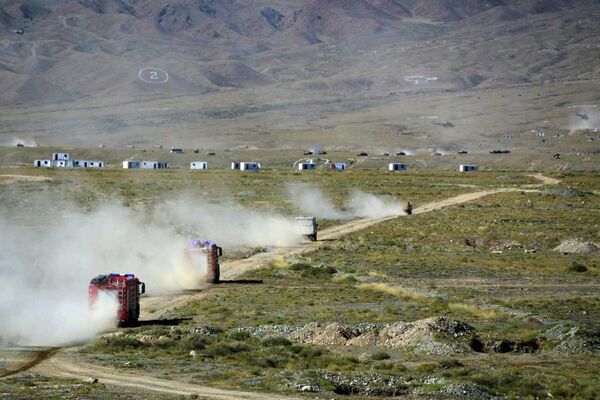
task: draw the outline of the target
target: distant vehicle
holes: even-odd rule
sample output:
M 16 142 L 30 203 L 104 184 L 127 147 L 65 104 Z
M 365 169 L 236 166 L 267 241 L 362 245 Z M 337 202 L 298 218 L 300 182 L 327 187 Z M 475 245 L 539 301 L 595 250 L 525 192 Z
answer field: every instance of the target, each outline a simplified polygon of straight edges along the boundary
M 468 154 L 468 151 L 466 150 L 461 150 L 456 153 L 458 154 Z
M 16 147 L 20 148 L 25 147 L 23 143 L 18 143 L 17 142 Z
M 512 151 L 508 150 L 493 150 L 488 153 L 492 154 L 508 154 Z
M 368 153 L 364 152 L 361 152 L 357 155 L 360 156 L 368 156 Z
M 390 154 L 386 152 L 381 155 L 385 156 L 390 156 Z
M 199 154 L 200 150 L 199 149 L 195 149 L 194 152 L 194 154 Z
M 556 159 L 560 159 L 561 157 L 560 153 L 557 153 L 552 156 Z
M 295 219 L 297 228 L 300 234 L 307 237 L 312 241 L 317 241 L 317 231 L 318 225 L 315 217 L 311 216 L 306 217 L 296 217 Z
M 213 156 L 217 154 L 214 152 L 210 152 L 206 154 L 209 156 Z
M 17 34 L 22 35 L 24 34 L 24 30 L 21 28 L 14 27 L 10 27 L 9 30 L 9 32 Z
M 441 126 L 444 128 L 452 128 L 456 126 L 452 123 L 448 121 L 446 121 L 442 123 L 436 122 L 435 123 L 436 125 Z
M 306 155 L 313 155 L 313 152 L 309 150 L 308 151 L 304 151 L 303 154 Z
M 182 154 L 185 151 L 181 148 L 171 148 L 170 151 L 170 153 Z
M 437 156 L 441 156 L 442 154 L 442 153 L 435 151 L 437 152 L 433 152 L 432 155 Z
M 327 152 L 325 151 L 320 151 L 316 153 L 319 155 L 327 155 Z
M 401 151 L 399 152 L 398 153 L 397 151 L 396 156 L 405 156 L 406 154 L 405 152 Z
M 93 311 L 100 299 L 101 302 L 103 295 L 107 298 L 117 300 L 118 304 L 116 319 L 120 325 L 131 325 L 136 324 L 139 318 L 140 310 L 139 297 L 145 293 L 145 284 L 132 274 L 121 274 L 110 273 L 112 274 L 98 276 L 90 281 L 88 290 L 89 298 L 89 307 Z

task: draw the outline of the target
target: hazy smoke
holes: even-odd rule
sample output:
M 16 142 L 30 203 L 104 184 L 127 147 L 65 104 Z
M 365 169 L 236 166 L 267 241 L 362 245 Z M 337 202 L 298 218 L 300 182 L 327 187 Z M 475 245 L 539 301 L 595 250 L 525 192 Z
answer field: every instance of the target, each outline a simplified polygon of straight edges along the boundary
M 254 246 L 291 246 L 298 245 L 302 240 L 302 236 L 298 231 L 298 227 L 292 218 L 261 212 L 249 210 L 234 204 L 213 204 L 203 199 L 181 198 L 177 200 L 167 202 L 158 208 L 157 214 L 170 223 L 179 226 L 187 227 L 191 231 L 205 236 L 202 238 L 216 241 L 219 245 L 227 247 Z
M 337 208 L 333 203 L 317 186 L 303 183 L 295 183 L 288 185 L 288 193 L 294 204 L 297 208 L 307 215 L 327 219 L 338 220 L 352 218 L 349 214 Z
M 300 243 L 302 238 L 293 219 L 257 212 L 234 206 L 213 205 L 203 200 L 182 199 L 158 205 L 153 214 L 136 212 L 123 206 L 105 205 L 92 212 L 73 211 L 55 217 L 41 216 L 34 218 L 36 228 L 25 228 L 0 216 L 0 230 L 3 238 L 0 242 L 0 273 L 3 285 L 0 296 L 0 342 L 23 345 L 60 345 L 86 340 L 114 324 L 116 305 L 107 300 L 101 302 L 92 315 L 88 309 L 88 282 L 96 276 L 109 273 L 133 273 L 146 283 L 148 294 L 159 294 L 202 286 L 206 272 L 206 258 L 200 253 L 186 253 L 187 242 L 193 237 L 176 231 L 174 227 L 187 224 L 225 248 L 244 246 L 288 246 Z
M 26 147 L 37 147 L 38 145 L 36 141 L 34 140 L 28 139 L 24 139 L 19 137 L 15 137 L 13 138 L 0 141 L 0 146 L 10 146 L 14 147 L 18 144 L 22 144 Z
M 348 204 L 349 213 L 357 217 L 379 218 L 397 215 L 406 215 L 404 202 L 401 203 L 395 199 L 379 197 L 356 190 L 352 192 Z
M 600 128 L 600 112 L 595 106 L 591 105 L 589 106 L 581 106 L 573 112 L 570 116 L 569 129 L 575 130 L 579 130 L 592 129 Z
M 317 186 L 301 183 L 295 183 L 288 186 L 288 192 L 295 206 L 305 214 L 320 218 L 329 219 L 350 219 L 359 217 L 378 218 L 397 215 L 405 215 L 405 203 L 396 199 L 380 197 L 357 190 L 352 191 L 344 210 L 337 208 L 333 203 Z

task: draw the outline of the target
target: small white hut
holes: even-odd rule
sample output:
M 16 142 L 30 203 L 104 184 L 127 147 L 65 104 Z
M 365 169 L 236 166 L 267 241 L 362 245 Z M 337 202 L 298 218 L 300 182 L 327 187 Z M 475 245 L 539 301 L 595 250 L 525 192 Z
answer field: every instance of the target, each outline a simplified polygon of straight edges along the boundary
M 208 168 L 208 163 L 204 161 L 195 161 L 190 163 L 190 169 L 195 170 L 207 170 Z
M 461 172 L 476 171 L 478 170 L 478 166 L 476 165 L 465 165 L 461 164 L 459 167 L 459 171 Z
M 408 166 L 407 164 L 401 163 L 389 163 L 388 169 L 390 170 L 388 171 L 403 171 L 407 170 Z
M 303 162 L 298 164 L 298 170 L 302 171 L 307 170 L 315 170 L 316 168 L 316 164 L 313 162 Z
M 168 168 L 168 164 L 167 162 L 155 161 L 142 161 L 141 166 L 142 169 L 164 169 Z
M 123 161 L 122 166 L 123 164 L 123 169 L 136 169 L 140 168 L 140 162 L 138 161 L 129 160 L 127 161 Z

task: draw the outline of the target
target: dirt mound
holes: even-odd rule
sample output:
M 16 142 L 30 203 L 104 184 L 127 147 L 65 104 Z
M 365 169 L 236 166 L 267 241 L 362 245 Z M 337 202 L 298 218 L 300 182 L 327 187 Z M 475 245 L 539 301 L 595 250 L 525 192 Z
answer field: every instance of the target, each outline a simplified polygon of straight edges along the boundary
M 570 239 L 564 241 L 558 246 L 553 249 L 556 252 L 567 254 L 600 254 L 600 248 L 594 244 L 589 242 L 585 242 L 579 241 L 575 239 Z
M 324 345 L 345 345 L 348 340 L 358 335 L 358 333 L 350 328 L 336 323 L 332 323 L 327 325 L 323 325 L 319 323 L 313 322 L 301 328 L 293 333 L 289 336 L 289 339 L 303 343 L 308 343 Z
M 391 348 L 412 348 L 417 351 L 429 354 L 445 354 L 466 351 L 468 347 L 458 342 L 466 342 L 474 336 L 474 330 L 470 325 L 443 317 L 434 317 L 409 323 L 398 323 L 392 324 L 378 331 L 370 331 L 366 333 L 348 341 L 347 345 L 364 346 L 379 346 Z
M 557 343 L 553 350 L 554 353 L 569 354 L 596 353 L 600 351 L 600 332 L 596 331 L 585 331 L 577 327 L 569 327 L 561 324 L 549 329 L 542 334 L 543 338 Z
M 469 351 L 470 342 L 475 336 L 475 331 L 470 325 L 443 317 L 434 317 L 412 322 L 401 322 L 389 324 L 362 324 L 352 327 L 336 323 L 325 324 L 315 322 L 299 327 L 275 325 L 270 325 L 252 328 L 238 328 L 237 331 L 245 331 L 257 337 L 281 336 L 297 342 L 321 345 L 350 346 L 358 346 L 362 347 L 375 346 L 399 349 L 404 348 L 409 348 L 422 353 L 431 354 L 447 354 L 457 352 Z

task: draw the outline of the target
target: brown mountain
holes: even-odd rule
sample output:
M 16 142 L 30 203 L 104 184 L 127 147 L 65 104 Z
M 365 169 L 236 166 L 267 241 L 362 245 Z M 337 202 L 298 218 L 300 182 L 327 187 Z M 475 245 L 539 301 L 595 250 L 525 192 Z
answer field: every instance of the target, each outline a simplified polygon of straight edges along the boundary
M 581 101 L 593 101 L 596 90 L 600 2 L 593 0 L 271 0 L 26 0 L 6 0 L 0 7 L 0 135 L 26 134 L 59 142 L 63 136 L 82 143 L 100 140 L 118 144 L 133 141 L 153 141 L 167 125 L 185 141 L 196 142 L 196 124 L 208 127 L 218 123 L 210 134 L 220 138 L 220 129 L 245 134 L 267 130 L 280 132 L 339 131 L 352 136 L 364 131 L 398 140 L 406 139 L 403 133 L 392 133 L 396 126 L 406 127 L 417 138 L 439 136 L 444 140 L 481 134 L 477 120 L 497 132 L 500 111 L 514 106 L 515 102 L 483 109 L 482 102 L 464 103 L 470 112 L 448 111 L 459 96 L 476 96 L 474 90 L 497 94 L 507 90 L 522 90 L 521 97 L 548 90 L 555 97 L 568 90 L 557 86 L 553 92 L 547 84 L 565 85 L 569 82 L 586 82 L 585 89 L 576 91 Z M 427 108 L 454 119 L 466 118 L 462 129 L 441 129 L 416 114 L 428 114 Z M 511 130 L 553 117 L 528 111 L 501 130 Z M 143 103 L 152 103 L 162 116 L 147 117 Z M 548 104 L 574 104 L 579 101 L 574 96 Z M 413 75 L 434 78 L 415 84 Z M 49 109 L 63 109 L 65 115 L 47 114 Z M 281 140 L 264 141 L 278 146 Z M 390 111 L 397 104 L 401 113 Z

